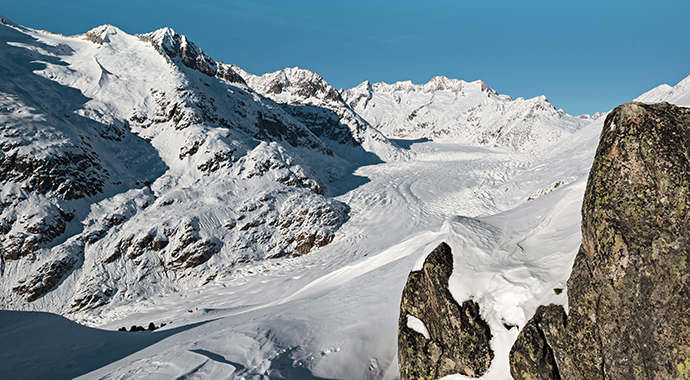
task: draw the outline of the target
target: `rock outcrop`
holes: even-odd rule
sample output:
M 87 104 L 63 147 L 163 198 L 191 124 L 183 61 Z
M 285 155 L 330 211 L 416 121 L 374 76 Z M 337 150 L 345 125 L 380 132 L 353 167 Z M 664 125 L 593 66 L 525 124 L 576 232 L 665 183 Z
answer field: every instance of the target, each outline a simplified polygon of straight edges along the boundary
M 650 105 L 635 102 L 621 105 L 610 113 L 604 125 L 585 195 L 582 211 L 582 227 L 583 241 L 576 258 L 568 284 L 568 314 L 559 305 L 541 306 L 532 319 L 522 330 L 510 353 L 511 373 L 515 379 L 677 379 L 690 377 L 690 259 L 688 206 L 690 202 L 690 110 L 665 103 Z
M 450 247 L 443 242 L 429 254 L 424 263 L 422 270 L 410 272 L 402 297 L 399 321 L 398 344 L 398 356 L 401 379 L 436 379 L 453 374 L 460 374 L 473 377 L 479 377 L 488 369 L 494 356 L 490 343 L 492 336 L 489 326 L 480 316 L 478 304 L 471 300 L 467 300 L 460 305 L 453 297 L 448 288 L 448 281 L 453 269 L 453 257 Z

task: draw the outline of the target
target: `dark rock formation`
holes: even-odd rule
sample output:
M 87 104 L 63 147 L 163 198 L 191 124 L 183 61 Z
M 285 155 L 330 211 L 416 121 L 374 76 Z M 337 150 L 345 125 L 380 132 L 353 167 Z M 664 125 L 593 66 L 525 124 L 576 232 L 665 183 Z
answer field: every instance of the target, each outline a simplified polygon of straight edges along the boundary
M 563 308 L 554 304 L 547 306 L 540 306 L 535 315 L 525 326 L 521 332 L 511 351 L 511 372 L 516 379 L 545 380 L 550 380 L 561 379 L 554 357 L 553 351 L 546 341 L 545 335 L 549 332 L 542 330 L 542 326 L 549 322 L 553 322 L 553 316 L 566 318 Z M 563 323 L 554 323 L 554 325 L 563 328 Z
M 511 372 L 515 379 L 677 379 L 690 377 L 690 259 L 688 206 L 690 201 L 690 110 L 665 103 L 650 105 L 628 102 L 612 111 L 605 122 L 583 202 L 582 225 L 583 242 L 577 255 L 568 284 L 569 312 L 567 316 L 561 306 L 540 307 L 532 320 L 525 326 L 510 354 Z
M 34 155 L 24 155 L 17 153 L 18 149 L 11 149 L 0 155 L 0 184 L 5 185 L 9 183 L 19 183 L 27 191 L 44 194 L 52 193 L 59 198 L 66 200 L 79 199 L 89 196 L 93 196 L 103 191 L 103 185 L 108 176 L 108 172 L 103 168 L 97 155 L 93 152 L 87 152 L 78 148 L 69 147 L 63 151 L 40 159 Z M 73 152 L 68 151 L 72 148 Z
M 470 299 L 459 305 L 448 290 L 448 281 L 453 269 L 453 258 L 450 247 L 442 242 L 426 259 L 422 270 L 411 272 L 402 295 L 398 337 L 398 356 L 401 379 L 436 379 L 453 374 L 460 374 L 473 377 L 480 377 L 489 367 L 494 355 L 490 347 L 492 335 L 489 327 L 479 314 L 479 305 Z M 428 332 L 428 337 L 409 326 L 411 317 L 422 321 Z
M 13 288 L 13 292 L 22 295 L 28 302 L 32 302 L 49 291 L 76 265 L 78 261 L 77 257 L 69 256 L 60 259 L 45 263 L 37 270 L 35 274 L 28 279 L 21 280 L 21 284 Z
M 150 42 L 157 51 L 168 60 L 174 59 L 179 57 L 185 66 L 199 71 L 211 77 L 218 77 L 226 80 L 232 83 L 239 83 L 244 84 L 244 80 L 228 65 L 221 62 L 216 62 L 202 50 L 184 36 L 178 34 L 170 28 L 164 28 L 156 32 L 136 36 L 146 42 Z
M 67 223 L 73 219 L 74 215 L 70 213 L 65 212 L 56 205 L 49 205 L 39 209 L 30 209 L 16 221 L 20 228 L 17 232 L 8 234 L 2 244 L 0 244 L 0 255 L 6 260 L 17 260 L 23 257 L 30 256 L 39 250 L 43 244 L 50 242 L 65 232 Z M 9 228 L 6 229 L 9 233 Z

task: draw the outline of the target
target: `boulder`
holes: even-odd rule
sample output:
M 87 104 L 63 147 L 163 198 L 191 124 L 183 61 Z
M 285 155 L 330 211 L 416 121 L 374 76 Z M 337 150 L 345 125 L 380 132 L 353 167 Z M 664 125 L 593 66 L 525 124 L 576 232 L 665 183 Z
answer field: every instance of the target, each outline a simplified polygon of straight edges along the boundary
M 635 102 L 622 105 L 612 111 L 606 119 L 589 179 L 582 208 L 582 244 L 577 254 L 568 284 L 568 314 L 559 306 L 540 307 L 534 317 L 522 330 L 510 354 L 511 373 L 515 379 L 677 379 L 690 377 L 690 259 L 688 206 L 690 202 L 690 110 L 665 103 L 650 105 Z

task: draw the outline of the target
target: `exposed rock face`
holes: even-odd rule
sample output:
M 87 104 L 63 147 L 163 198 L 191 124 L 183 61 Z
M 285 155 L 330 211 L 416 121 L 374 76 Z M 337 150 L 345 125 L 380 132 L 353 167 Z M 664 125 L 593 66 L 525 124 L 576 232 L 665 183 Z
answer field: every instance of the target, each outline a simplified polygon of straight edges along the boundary
M 429 254 L 421 271 L 410 272 L 402 297 L 399 321 L 398 346 L 398 356 L 401 379 L 436 379 L 453 374 L 461 374 L 473 377 L 480 377 L 488 369 L 494 356 L 490 346 L 492 335 L 489 327 L 479 314 L 479 305 L 470 299 L 459 305 L 448 290 L 448 281 L 453 269 L 453 258 L 450 247 L 443 243 Z
M 244 83 L 243 79 L 236 73 L 225 63 L 215 61 L 198 47 L 184 36 L 176 33 L 172 28 L 163 28 L 155 32 L 141 35 L 136 35 L 141 39 L 151 43 L 158 52 L 169 60 L 179 57 L 184 65 L 190 68 L 195 69 L 211 77 L 217 76 L 231 83 Z M 102 32 L 95 35 L 104 34 Z M 91 35 L 95 34 L 92 30 Z
M 78 261 L 77 257 L 71 256 L 70 256 L 46 263 L 40 267 L 38 271 L 28 280 L 23 280 L 21 284 L 12 290 L 24 295 L 27 301 L 32 302 L 39 298 L 42 295 L 49 291 L 62 279 L 65 274 L 73 268 Z
M 511 352 L 511 372 L 515 379 L 638 379 L 685 378 L 690 377 L 690 279 L 688 268 L 690 259 L 688 206 L 690 199 L 690 110 L 665 103 L 650 105 L 635 102 L 625 104 L 612 111 L 605 122 L 583 202 L 582 221 L 583 242 L 577 255 L 568 284 L 569 314 L 559 306 L 540 307 L 532 320 L 525 326 Z

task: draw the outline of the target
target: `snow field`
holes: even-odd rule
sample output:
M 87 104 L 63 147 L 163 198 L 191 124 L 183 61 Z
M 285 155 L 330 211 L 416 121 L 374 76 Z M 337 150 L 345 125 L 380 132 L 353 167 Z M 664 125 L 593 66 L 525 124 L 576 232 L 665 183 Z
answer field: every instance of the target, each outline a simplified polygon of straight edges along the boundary
M 111 311 L 123 318 L 100 326 L 107 329 L 150 321 L 174 320 L 173 325 L 212 321 L 176 335 L 175 346 L 163 346 L 161 342 L 123 361 L 119 361 L 82 378 L 98 378 L 108 373 L 109 379 L 141 372 L 143 378 L 153 363 L 170 363 L 164 373 L 173 376 L 196 374 L 201 378 L 209 376 L 218 364 L 201 355 L 189 354 L 195 350 L 211 353 L 243 366 L 228 378 L 287 374 L 293 364 L 310 372 L 302 378 L 373 379 L 397 379 L 397 322 L 400 296 L 409 270 L 420 266 L 426 255 L 442 241 L 450 243 L 455 257 L 455 271 L 450 281 L 452 294 L 461 302 L 470 297 L 480 304 L 482 314 L 491 326 L 496 357 L 485 379 L 504 379 L 508 373 L 508 352 L 519 330 L 540 304 L 553 302 L 564 304 L 567 292 L 556 295 L 553 288 L 564 289 L 579 242 L 579 210 L 586 177 L 525 204 L 530 189 L 510 187 L 506 195 L 505 183 L 497 180 L 483 181 L 483 188 L 467 178 L 494 177 L 486 172 L 504 173 L 506 182 L 519 178 L 542 163 L 528 155 L 487 150 L 477 153 L 477 148 L 427 142 L 412 145 L 413 159 L 405 166 L 392 162 L 358 169 L 354 174 L 369 181 L 338 197 L 352 207 L 352 215 L 333 243 L 307 256 L 248 265 L 227 277 L 215 280 L 193 293 L 149 299 Z M 519 198 L 506 212 L 475 218 L 454 216 L 458 213 L 483 211 L 488 215 L 496 208 L 483 197 L 466 198 L 464 204 L 448 204 L 448 213 L 443 215 L 440 208 L 425 208 L 426 201 L 463 186 L 477 186 L 486 193 L 495 193 L 500 205 Z M 244 342 L 244 347 L 262 347 L 237 353 L 238 347 L 217 343 L 228 340 Z M 281 371 L 264 362 L 276 363 L 284 361 L 288 351 L 290 365 Z M 462 167 L 462 175 L 454 175 L 451 167 Z M 270 335 L 271 344 L 265 343 L 265 335 Z M 395 178 L 407 178 L 406 182 L 395 182 Z M 431 180 L 442 177 L 445 181 Z

